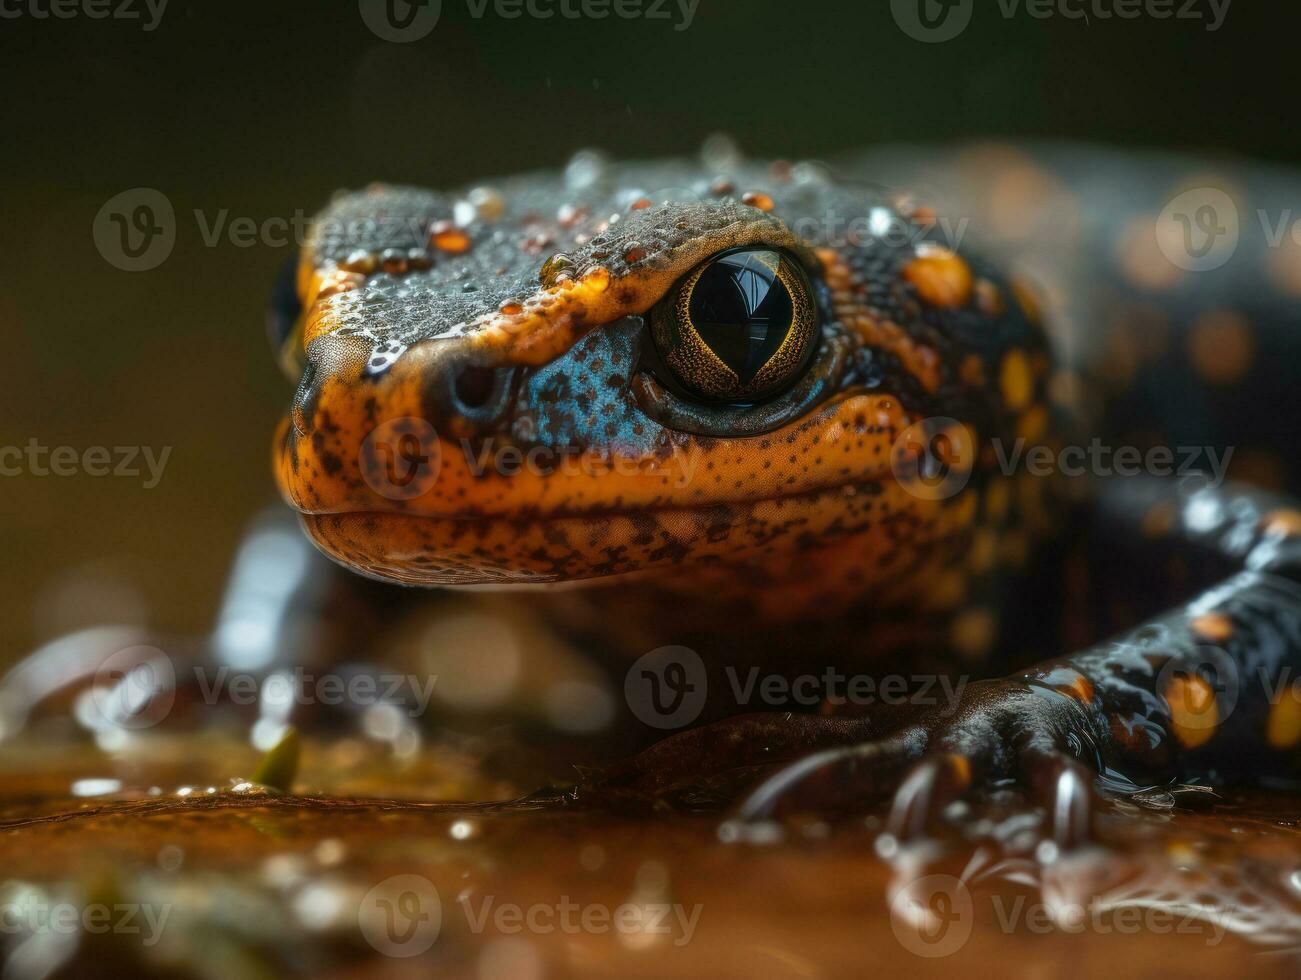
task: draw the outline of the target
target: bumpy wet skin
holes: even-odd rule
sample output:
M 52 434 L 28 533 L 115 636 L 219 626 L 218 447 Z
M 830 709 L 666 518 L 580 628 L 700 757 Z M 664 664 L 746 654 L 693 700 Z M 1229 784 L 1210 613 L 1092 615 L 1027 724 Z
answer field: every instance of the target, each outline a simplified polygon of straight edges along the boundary
M 219 976 L 366 968 L 386 974 L 413 968 L 453 976 L 830 976 L 873 968 L 887 975 L 942 975 L 955 967 L 1054 977 L 1116 961 L 1149 976 L 1294 975 L 1301 937 L 1301 839 L 1291 795 L 1260 792 L 1232 796 L 1203 812 L 1170 804 L 1202 802 L 1159 793 L 1138 802 L 1105 802 L 1097 822 L 1097 845 L 1066 855 L 1043 843 L 1043 814 L 1029 810 L 1013 795 L 951 810 L 934 841 L 904 847 L 883 831 L 882 813 L 829 822 L 807 818 L 737 830 L 716 813 L 617 813 L 555 793 L 513 803 L 446 803 L 450 800 L 509 800 L 523 788 L 493 775 L 474 753 L 432 746 L 401 762 L 353 738 L 306 738 L 293 796 L 239 783 L 259 762 L 253 749 L 211 733 L 146 736 L 111 757 L 96 748 L 47 739 L 11 743 L 0 772 L 0 864 L 5 870 L 6 952 L 21 976 L 143 970 Z M 43 908 L 101 909 L 123 928 L 100 935 L 23 928 Z

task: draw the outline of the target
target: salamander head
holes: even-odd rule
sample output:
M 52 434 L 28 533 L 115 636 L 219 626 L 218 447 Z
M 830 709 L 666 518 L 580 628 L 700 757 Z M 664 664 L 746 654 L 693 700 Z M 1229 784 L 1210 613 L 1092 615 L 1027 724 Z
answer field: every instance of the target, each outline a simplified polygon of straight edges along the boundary
M 929 218 L 863 185 L 836 183 L 821 168 L 737 163 L 723 175 L 681 162 L 611 165 L 585 153 L 562 174 L 528 175 L 457 195 L 379 186 L 339 198 L 318 219 L 298 267 L 297 350 L 305 367 L 290 416 L 277 439 L 276 463 L 281 490 L 325 553 L 365 574 L 414 585 L 467 586 L 587 582 L 634 574 L 679 582 L 786 582 L 815 598 L 895 587 L 924 554 L 940 557 L 962 546 L 984 478 L 971 450 L 982 438 L 1007 429 L 1038 400 L 1043 338 L 1006 282 L 976 261 L 930 243 Z

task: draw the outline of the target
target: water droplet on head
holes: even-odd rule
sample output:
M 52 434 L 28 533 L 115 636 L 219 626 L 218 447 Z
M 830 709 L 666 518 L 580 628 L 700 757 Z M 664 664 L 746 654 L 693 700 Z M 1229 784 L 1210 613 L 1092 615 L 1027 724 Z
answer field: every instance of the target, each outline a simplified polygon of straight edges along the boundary
M 477 210 L 473 204 L 467 200 L 457 200 L 453 206 L 453 223 L 460 227 L 465 227 L 470 225 L 477 219 Z
M 570 228 L 586 217 L 589 212 L 585 207 L 579 206 L 572 204 L 565 204 L 560 207 L 557 212 L 557 220 L 563 228 Z
M 363 274 L 368 274 L 374 271 L 376 264 L 376 259 L 374 255 L 366 250 L 359 249 L 350 252 L 341 264 L 346 271 Z
M 588 149 L 577 152 L 568 163 L 565 170 L 565 183 L 568 188 L 578 190 L 593 186 L 607 173 L 609 165 L 607 159 L 600 152 Z
M 556 253 L 546 260 L 542 265 L 539 276 L 540 280 L 544 286 L 553 286 L 559 281 L 562 274 L 566 275 L 572 272 L 574 265 L 573 260 L 563 253 Z
M 482 220 L 491 222 L 500 219 L 505 209 L 505 196 L 495 188 L 487 186 L 479 186 L 470 190 L 467 195 L 468 202 L 476 209 L 478 215 Z
M 815 161 L 801 161 L 793 165 L 791 172 L 791 179 L 797 184 L 812 184 L 823 185 L 830 182 L 830 174 L 828 168 L 822 163 Z
M 452 221 L 442 220 L 432 224 L 430 231 L 430 244 L 435 248 L 451 254 L 461 254 L 469 250 L 471 243 L 469 236 L 465 231 L 457 227 Z
M 408 270 L 407 256 L 403 250 L 392 248 L 382 251 L 379 258 L 380 266 L 384 272 L 394 275 L 404 275 Z

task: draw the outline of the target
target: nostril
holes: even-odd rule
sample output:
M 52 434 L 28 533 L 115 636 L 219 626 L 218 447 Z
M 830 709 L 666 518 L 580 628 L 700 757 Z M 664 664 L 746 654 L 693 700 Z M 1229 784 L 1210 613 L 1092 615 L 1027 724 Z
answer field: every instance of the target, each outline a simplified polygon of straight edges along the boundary
M 493 369 L 481 366 L 465 366 L 456 372 L 453 387 L 454 396 L 464 409 L 478 409 L 484 407 L 492 399 L 498 384 L 497 372 Z

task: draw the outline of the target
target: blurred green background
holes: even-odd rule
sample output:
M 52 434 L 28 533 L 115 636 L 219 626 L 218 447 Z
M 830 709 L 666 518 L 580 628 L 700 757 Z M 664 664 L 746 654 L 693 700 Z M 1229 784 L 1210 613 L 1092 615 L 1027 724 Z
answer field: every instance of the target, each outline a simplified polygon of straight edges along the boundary
M 418 42 L 389 44 L 366 27 L 356 0 L 329 3 L 170 1 L 152 31 L 141 20 L 37 17 L 50 0 L 3 0 L 0 45 L 7 91 L 0 103 L 4 149 L 0 309 L 0 445 L 173 447 L 161 484 L 144 490 L 141 478 L 0 476 L 0 663 L 69 627 L 108 619 L 146 619 L 164 630 L 203 630 L 212 615 L 241 527 L 273 494 L 268 462 L 271 433 L 290 395 L 264 343 L 263 310 L 268 287 L 289 247 L 206 244 L 194 214 L 263 220 L 310 214 L 336 189 L 383 179 L 443 186 L 521 169 L 560 165 L 577 146 L 599 145 L 618 155 L 690 154 L 711 131 L 728 131 L 751 153 L 792 158 L 825 155 L 867 143 L 1000 136 L 1068 137 L 1149 146 L 1226 150 L 1287 162 L 1299 157 L 1293 49 L 1301 20 L 1292 4 L 1234 3 L 1217 33 L 1203 21 L 1003 18 L 995 0 L 977 0 L 972 26 L 949 44 L 920 44 L 898 30 L 887 1 L 701 0 L 687 30 L 674 0 L 663 7 L 671 19 L 588 19 L 473 16 L 470 0 L 444 0 L 436 28 Z M 178 219 L 175 249 L 160 267 L 128 274 L 104 261 L 91 236 L 95 216 L 112 196 L 136 186 L 156 188 L 170 199 Z

